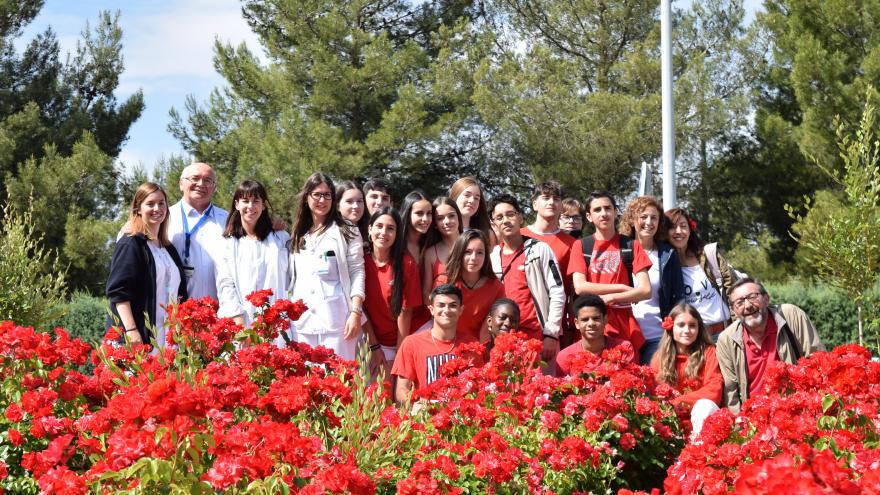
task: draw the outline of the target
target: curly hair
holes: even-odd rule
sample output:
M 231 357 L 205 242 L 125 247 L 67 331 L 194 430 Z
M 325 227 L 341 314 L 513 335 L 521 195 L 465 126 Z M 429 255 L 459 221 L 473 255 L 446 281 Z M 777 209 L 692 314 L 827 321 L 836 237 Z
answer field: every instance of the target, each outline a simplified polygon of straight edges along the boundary
M 663 213 L 662 206 L 656 198 L 652 196 L 639 196 L 628 204 L 624 211 L 620 222 L 618 232 L 633 238 L 637 238 L 639 216 L 649 207 L 654 207 L 658 215 L 658 223 L 656 231 L 653 237 L 655 243 L 663 242 L 667 239 L 670 226 L 670 221 Z

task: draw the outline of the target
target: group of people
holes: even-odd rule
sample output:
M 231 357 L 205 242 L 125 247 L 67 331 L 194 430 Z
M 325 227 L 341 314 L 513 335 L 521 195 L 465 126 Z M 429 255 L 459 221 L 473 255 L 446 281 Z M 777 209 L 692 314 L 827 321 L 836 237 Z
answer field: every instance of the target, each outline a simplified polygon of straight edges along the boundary
M 759 392 L 767 365 L 774 360 L 792 362 L 823 347 L 804 311 L 790 305 L 773 306 L 762 284 L 734 270 L 719 253 L 716 245 L 702 242 L 694 218 L 682 207 L 664 211 L 655 197 L 643 196 L 631 200 L 620 216 L 614 196 L 605 191 L 594 191 L 584 201 L 565 197 L 561 185 L 552 180 L 536 186 L 530 199 L 535 221 L 525 226 L 523 209 L 516 197 L 500 193 L 489 200 L 475 178 L 462 177 L 442 196 L 431 199 L 418 189 L 405 196 L 395 210 L 388 183 L 371 179 L 362 188 L 348 180 L 337 185 L 324 173 L 311 174 L 299 192 L 297 209 L 289 229 L 272 212 L 267 189 L 254 179 L 238 183 L 228 211 L 212 203 L 217 178 L 208 163 L 193 163 L 183 170 L 179 182 L 183 199 L 169 207 L 165 191 L 155 183 L 141 184 L 132 201 L 128 220 L 117 241 L 106 290 L 112 310 L 128 341 L 164 345 L 165 308 L 169 302 L 209 296 L 219 300 L 219 315 L 249 325 L 257 310 L 244 297 L 256 290 L 271 288 L 275 297 L 303 300 L 309 309 L 276 342 L 292 340 L 328 347 L 342 357 L 354 361 L 361 345 L 367 349 L 370 372 L 392 378 L 397 401 L 405 402 L 413 390 L 429 385 L 464 342 L 480 341 L 490 348 L 497 334 L 515 329 L 542 342 L 545 372 L 565 376 L 574 355 L 624 345 L 632 349 L 633 362 L 652 366 L 659 380 L 683 392 L 677 401 L 691 406 L 695 431 L 707 415 L 724 406 L 737 410 L 744 399 Z M 595 232 L 583 236 L 584 225 L 591 224 Z

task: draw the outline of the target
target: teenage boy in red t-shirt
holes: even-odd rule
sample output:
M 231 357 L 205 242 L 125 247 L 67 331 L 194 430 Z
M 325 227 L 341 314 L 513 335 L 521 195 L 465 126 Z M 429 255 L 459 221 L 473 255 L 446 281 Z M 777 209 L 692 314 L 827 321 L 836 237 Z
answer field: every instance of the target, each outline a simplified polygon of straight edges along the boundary
M 572 246 L 581 246 L 575 238 L 560 229 L 560 215 L 563 210 L 562 202 L 563 194 L 563 188 L 559 182 L 551 180 L 537 185 L 532 194 L 532 208 L 536 215 L 535 221 L 530 225 L 522 228 L 521 232 L 524 236 L 537 239 L 547 244 L 552 250 L 558 262 L 562 274 L 567 274 L 570 261 Z M 569 305 L 567 303 L 563 321 L 563 333 L 560 344 L 564 348 L 576 339 L 576 331 L 570 323 L 571 318 L 567 310 Z M 574 294 L 571 278 L 567 275 L 564 279 L 564 288 L 567 297 Z
M 577 355 L 585 353 L 600 355 L 605 350 L 619 346 L 627 341 L 622 339 L 606 336 L 607 333 L 617 333 L 614 329 L 607 324 L 607 307 L 599 296 L 588 294 L 577 298 L 572 305 L 572 312 L 575 318 L 575 325 L 580 335 L 580 339 L 561 351 L 556 358 L 556 377 L 563 377 L 570 374 L 571 363 Z M 637 354 L 632 351 L 632 359 L 635 364 Z
M 589 265 L 584 254 L 583 244 L 575 244 L 569 264 L 568 275 L 573 278 L 574 289 L 577 295 L 590 294 L 599 295 L 608 307 L 608 324 L 617 330 L 616 334 L 605 332 L 610 336 L 629 340 L 637 353 L 645 341 L 640 328 L 632 313 L 631 304 L 651 297 L 651 289 L 648 271 L 651 266 L 651 261 L 641 245 L 635 240 L 631 241 L 631 254 L 624 254 L 621 249 L 621 237 L 616 230 L 617 207 L 612 195 L 606 191 L 594 191 L 586 198 L 587 220 L 593 224 L 596 230 L 592 237 L 593 245 Z M 631 275 L 627 263 L 628 255 L 632 261 Z M 581 239 L 581 243 L 588 242 L 589 237 Z M 633 286 L 630 286 L 630 274 Z
M 450 284 L 438 285 L 431 293 L 429 309 L 433 317 L 433 325 L 429 330 L 410 335 L 404 339 L 397 352 L 391 374 L 397 377 L 395 392 L 395 400 L 400 404 L 406 403 L 414 390 L 422 389 L 439 378 L 439 370 L 441 365 L 458 357 L 460 344 L 477 341 L 470 336 L 457 334 L 457 325 L 461 312 L 461 290 Z

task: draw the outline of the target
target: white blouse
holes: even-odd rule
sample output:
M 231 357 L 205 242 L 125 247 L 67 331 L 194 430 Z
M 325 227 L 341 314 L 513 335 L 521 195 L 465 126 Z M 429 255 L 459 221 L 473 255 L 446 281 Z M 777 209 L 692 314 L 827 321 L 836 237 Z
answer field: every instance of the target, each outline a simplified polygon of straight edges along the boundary
M 270 299 L 270 303 L 277 298 L 289 298 L 288 252 L 287 243 L 290 237 L 285 231 L 273 231 L 262 241 L 245 237 L 238 238 L 230 237 L 224 239 L 222 262 L 216 265 L 217 290 L 219 299 L 218 317 L 234 317 L 242 314 L 246 325 L 250 324 L 257 309 L 244 298 L 255 290 L 272 289 L 274 294 Z
M 166 334 L 165 321 L 167 317 L 166 305 L 177 302 L 179 288 L 181 280 L 179 271 L 166 248 L 157 246 L 152 242 L 147 242 L 154 261 L 156 272 L 156 303 L 155 314 L 156 318 L 155 325 L 157 347 L 165 347 Z
M 637 302 L 632 305 L 632 309 L 634 316 L 638 323 L 646 340 L 653 340 L 661 338 L 663 334 L 661 323 L 659 301 L 660 277 L 660 264 L 657 250 L 645 250 L 652 264 L 648 272 L 651 288 L 651 295 L 649 299 Z

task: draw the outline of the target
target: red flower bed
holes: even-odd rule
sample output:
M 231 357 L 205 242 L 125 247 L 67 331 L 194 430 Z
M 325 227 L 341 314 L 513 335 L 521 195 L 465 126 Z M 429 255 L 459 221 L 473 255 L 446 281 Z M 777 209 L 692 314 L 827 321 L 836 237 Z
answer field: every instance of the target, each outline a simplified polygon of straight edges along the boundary
M 699 441 L 684 448 L 665 482 L 666 491 L 671 494 L 726 493 L 731 489 L 738 493 L 765 494 L 804 494 L 817 493 L 880 494 L 880 417 L 880 363 L 873 361 L 867 349 L 853 345 L 847 345 L 802 359 L 796 367 L 775 362 L 768 371 L 764 395 L 747 401 L 738 417 L 724 409 L 711 416 L 704 425 Z
M 576 375 L 562 379 L 542 375 L 538 361 L 541 344 L 512 334 L 498 338 L 486 365 L 475 367 L 466 355 L 443 366 L 443 377 L 417 396 L 416 412 L 410 414 L 391 405 L 386 390 L 365 383 L 353 363 L 341 360 L 326 349 L 291 343 L 280 349 L 269 341 L 304 310 L 303 304 L 279 300 L 270 306 L 264 292 L 252 297 L 264 307 L 251 329 L 216 317 L 216 301 L 187 301 L 170 312 L 169 346 L 159 355 L 149 355 L 146 347 L 117 346 L 115 331 L 95 350 L 57 328 L 54 337 L 3 321 L 0 330 L 0 491 L 19 494 L 148 493 L 237 493 L 370 494 L 529 493 L 560 494 L 629 492 L 664 485 L 670 493 L 773 493 L 877 493 L 880 458 L 877 454 L 880 369 L 863 349 L 851 346 L 806 359 L 797 367 L 774 366 L 767 384 L 785 391 L 747 402 L 739 419 L 722 410 L 706 423 L 700 443 L 682 448 L 686 432 L 669 403 L 673 389 L 656 385 L 649 369 L 631 364 L 629 348 L 617 348 L 599 358 L 586 354 L 573 364 Z
M 666 399 L 655 398 L 653 378 L 619 352 L 578 363 L 579 376 L 564 379 L 542 376 L 536 360 L 540 345 L 511 335 L 499 339 L 488 364 L 474 368 L 467 358 L 447 363 L 445 376 L 424 393 L 422 411 L 411 415 L 390 405 L 387 392 L 364 383 L 353 363 L 340 360 L 328 350 L 294 343 L 279 349 L 269 342 L 277 332 L 304 310 L 303 305 L 280 300 L 269 306 L 265 294 L 255 293 L 252 300 L 263 305 L 263 314 L 250 329 L 239 328 L 232 320 L 216 318 L 216 301 L 189 301 L 170 311 L 169 346 L 160 355 L 148 355 L 146 346 L 119 347 L 115 331 L 95 350 L 57 329 L 54 337 L 6 322 L 0 324 L 0 377 L 4 393 L 0 401 L 0 488 L 10 493 L 166 493 L 170 486 L 182 493 L 527 493 L 569 493 L 604 490 L 657 476 L 672 462 L 684 436 Z M 89 375 L 78 371 L 90 359 L 94 369 Z

